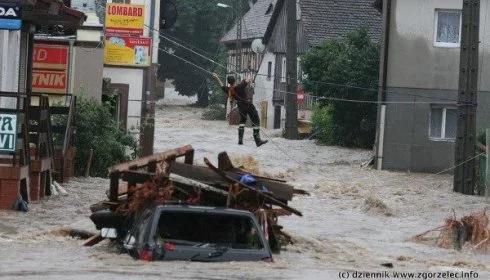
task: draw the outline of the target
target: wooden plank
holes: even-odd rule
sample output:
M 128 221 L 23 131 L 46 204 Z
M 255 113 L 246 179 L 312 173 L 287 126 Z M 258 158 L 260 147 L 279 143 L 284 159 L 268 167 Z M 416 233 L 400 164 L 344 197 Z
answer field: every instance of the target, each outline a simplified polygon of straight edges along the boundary
M 241 183 L 237 180 L 233 178 L 226 175 L 226 173 L 220 170 L 213 165 L 211 163 L 207 158 L 203 158 L 207 166 L 222 177 L 227 181 L 232 184 L 237 184 L 243 188 L 250 190 L 269 201 L 269 202 L 281 207 L 286 210 L 299 216 L 303 216 L 301 212 L 291 207 L 279 200 L 267 194 L 261 192 L 252 187 L 246 185 Z
M 109 169 L 109 173 L 126 171 L 132 168 L 142 168 L 148 165 L 153 162 L 160 162 L 164 161 L 169 158 L 174 157 L 178 157 L 183 156 L 190 153 L 195 150 L 189 145 L 171 150 L 157 154 L 151 155 L 152 156 L 143 157 L 133 161 L 120 164 L 114 166 Z
M 213 192 L 225 195 L 226 197 L 228 194 L 228 192 L 212 186 L 190 179 L 181 176 L 176 174 L 171 173 L 169 177 L 171 181 L 182 184 L 199 188 L 204 190 Z
M 206 167 L 202 166 L 188 165 L 183 163 L 175 162 L 170 165 L 170 172 L 188 178 L 207 184 L 213 185 L 217 185 L 228 188 L 228 182 L 221 177 L 210 169 Z M 288 201 L 292 200 L 294 193 L 294 188 L 291 186 L 282 182 L 271 180 L 266 179 L 256 178 L 259 185 L 261 184 L 265 186 L 269 191 L 273 193 L 274 197 L 282 201 Z M 231 171 L 227 171 L 226 175 L 236 179 L 241 175 Z
M 118 191 L 120 174 L 118 173 L 111 173 L 110 176 L 110 187 L 109 200 L 112 201 L 117 201 L 118 199 Z
M 83 246 L 85 246 L 90 247 L 95 245 L 101 242 L 101 241 L 105 239 L 99 234 L 97 234 L 86 240 L 83 244 Z

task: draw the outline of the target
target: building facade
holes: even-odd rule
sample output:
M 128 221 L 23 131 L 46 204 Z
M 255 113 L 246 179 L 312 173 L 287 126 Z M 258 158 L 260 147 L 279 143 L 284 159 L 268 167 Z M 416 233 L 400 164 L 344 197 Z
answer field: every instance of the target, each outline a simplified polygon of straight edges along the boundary
M 386 114 L 384 129 L 384 140 L 382 144 L 382 169 L 407 170 L 425 172 L 437 172 L 453 166 L 457 119 L 457 108 L 462 17 L 462 0 L 385 0 L 384 22 L 385 38 L 383 45 L 382 57 L 380 86 L 387 90 L 380 93 L 380 100 L 386 102 Z M 484 78 L 490 72 L 490 65 L 486 58 L 490 49 L 487 43 L 490 38 L 490 31 L 485 27 L 489 9 L 489 1 L 481 1 L 480 58 L 478 103 L 477 112 L 477 129 L 487 128 L 490 120 L 489 102 L 490 81 Z M 381 149 L 378 141 L 377 150 Z

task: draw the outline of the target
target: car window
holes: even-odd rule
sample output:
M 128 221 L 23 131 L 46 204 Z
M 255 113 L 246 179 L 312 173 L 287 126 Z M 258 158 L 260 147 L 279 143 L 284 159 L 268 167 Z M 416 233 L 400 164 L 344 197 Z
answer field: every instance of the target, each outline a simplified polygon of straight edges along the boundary
M 166 211 L 161 214 L 158 225 L 156 235 L 156 239 L 158 243 L 167 242 L 174 243 L 178 245 L 199 246 L 203 246 L 207 244 L 212 245 L 227 246 L 236 249 L 261 249 L 264 247 L 259 236 L 259 232 L 252 219 L 246 216 L 239 216 L 210 213 L 198 213 L 170 212 Z

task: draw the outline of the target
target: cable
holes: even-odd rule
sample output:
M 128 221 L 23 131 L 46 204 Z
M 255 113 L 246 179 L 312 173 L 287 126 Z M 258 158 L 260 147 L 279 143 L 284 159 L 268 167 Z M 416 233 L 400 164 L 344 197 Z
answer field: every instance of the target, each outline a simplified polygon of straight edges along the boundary
M 325 100 L 338 101 L 356 103 L 384 104 L 433 104 L 433 102 L 417 101 L 397 101 L 385 102 L 365 100 L 347 99 L 330 97 L 316 96 L 311 96 L 311 98 L 321 100 Z M 193 66 L 198 69 L 211 75 L 215 74 L 214 73 L 192 62 L 174 54 L 164 49 L 160 48 L 158 49 L 184 62 Z M 286 93 L 284 94 L 298 95 L 294 92 L 283 91 L 275 89 L 271 89 L 275 92 Z M 453 102 L 438 102 L 438 104 L 458 105 L 457 103 Z M 255 88 L 259 88 L 267 90 L 272 90 L 269 88 L 254 86 Z
M 459 164 L 449 168 L 441 171 L 435 174 L 435 175 L 439 175 L 445 173 L 454 169 L 470 161 L 475 159 L 480 156 L 486 154 L 486 152 L 483 152 L 471 158 L 464 161 Z

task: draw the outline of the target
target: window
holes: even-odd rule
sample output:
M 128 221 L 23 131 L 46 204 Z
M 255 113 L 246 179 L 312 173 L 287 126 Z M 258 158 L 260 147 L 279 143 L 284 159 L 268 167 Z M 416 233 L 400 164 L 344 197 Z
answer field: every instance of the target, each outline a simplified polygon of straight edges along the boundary
M 436 10 L 435 35 L 435 46 L 442 47 L 459 47 L 460 45 L 461 33 L 462 15 L 460 10 Z
M 303 75 L 303 73 L 301 65 L 301 57 L 298 57 L 297 60 L 297 80 L 301 80 Z
M 271 80 L 272 76 L 272 63 L 270 60 L 268 63 L 267 78 L 267 80 Z
M 453 107 L 448 107 L 432 106 L 431 110 L 430 119 L 430 128 L 429 135 L 431 139 L 436 140 L 453 140 L 456 138 L 457 120 L 457 109 Z
M 301 19 L 302 13 L 301 9 L 300 0 L 296 0 L 296 19 L 299 20 Z
M 286 74 L 287 76 L 286 68 L 287 66 L 286 59 L 284 56 L 282 59 L 282 63 L 281 68 L 282 66 L 281 73 L 281 82 L 286 82 Z

